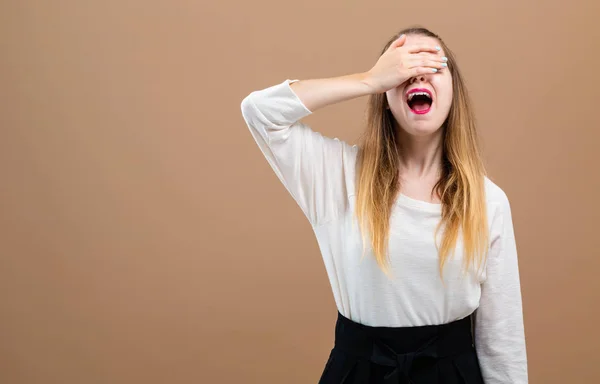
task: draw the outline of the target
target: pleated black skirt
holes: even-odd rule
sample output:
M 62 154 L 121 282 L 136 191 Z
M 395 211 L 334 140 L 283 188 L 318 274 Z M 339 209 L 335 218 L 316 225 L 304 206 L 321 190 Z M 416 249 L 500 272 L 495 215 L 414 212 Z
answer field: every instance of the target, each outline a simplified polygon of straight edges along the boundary
M 443 325 L 411 327 L 372 327 L 359 324 L 338 313 L 338 317 L 335 328 L 335 343 L 318 384 L 484 384 L 473 342 L 470 317 Z

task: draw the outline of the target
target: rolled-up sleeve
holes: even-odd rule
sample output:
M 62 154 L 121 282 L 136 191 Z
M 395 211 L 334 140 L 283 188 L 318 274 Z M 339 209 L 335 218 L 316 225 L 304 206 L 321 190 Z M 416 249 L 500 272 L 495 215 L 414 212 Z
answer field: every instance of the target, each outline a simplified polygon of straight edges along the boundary
M 243 117 L 262 153 L 279 179 L 289 192 L 312 224 L 316 225 L 334 218 L 340 211 L 341 206 L 346 200 L 345 164 L 351 150 L 349 145 L 339 139 L 326 137 L 299 120 L 313 113 L 302 102 L 289 85 L 297 80 L 288 80 L 270 87 L 250 93 L 242 102 L 241 107 Z

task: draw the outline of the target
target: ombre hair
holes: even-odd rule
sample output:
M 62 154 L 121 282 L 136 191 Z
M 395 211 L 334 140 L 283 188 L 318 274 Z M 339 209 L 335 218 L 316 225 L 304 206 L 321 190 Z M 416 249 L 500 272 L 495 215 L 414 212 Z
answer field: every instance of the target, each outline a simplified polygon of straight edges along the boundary
M 457 65 L 454 55 L 439 36 L 424 28 L 409 28 L 398 32 L 384 47 L 381 54 L 402 34 L 432 37 L 438 40 L 448 59 L 448 69 L 452 75 L 453 97 L 448 116 L 443 125 L 443 159 L 441 175 L 433 189 L 441 198 L 442 208 L 441 220 L 435 231 L 434 238 L 439 254 L 439 267 L 441 276 L 445 264 L 452 255 L 460 235 L 463 245 L 464 266 L 475 265 L 479 268 L 483 263 L 489 245 L 485 191 L 485 170 L 478 141 L 474 115 L 465 84 Z M 387 105 L 385 92 L 369 96 L 366 114 L 366 128 L 360 142 L 357 164 L 356 212 L 365 248 L 369 234 L 372 249 L 377 262 L 385 272 L 389 272 L 387 249 L 392 206 L 401 189 L 399 176 L 400 160 L 398 125 Z M 443 236 L 438 244 L 438 235 L 443 228 Z

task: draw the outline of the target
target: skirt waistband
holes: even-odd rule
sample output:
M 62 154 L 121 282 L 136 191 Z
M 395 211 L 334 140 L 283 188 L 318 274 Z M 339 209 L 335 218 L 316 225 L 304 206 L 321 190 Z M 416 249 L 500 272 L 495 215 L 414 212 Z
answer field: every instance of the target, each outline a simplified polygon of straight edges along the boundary
M 368 360 L 375 364 L 394 368 L 388 378 L 390 383 L 402 382 L 402 378 L 408 378 L 414 362 L 428 359 L 435 365 L 438 360 L 457 355 L 474 349 L 471 328 L 471 316 L 447 324 L 410 327 L 375 327 L 359 324 L 345 317 L 338 312 L 338 316 L 335 329 L 335 348 L 355 357 Z

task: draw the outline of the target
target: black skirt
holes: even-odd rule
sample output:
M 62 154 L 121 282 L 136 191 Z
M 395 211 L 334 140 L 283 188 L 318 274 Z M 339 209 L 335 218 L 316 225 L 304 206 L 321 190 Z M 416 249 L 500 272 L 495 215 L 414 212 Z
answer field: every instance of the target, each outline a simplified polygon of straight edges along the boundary
M 359 324 L 338 313 L 335 331 L 335 343 L 318 384 L 483 384 L 479 363 L 475 351 L 471 329 L 471 317 L 441 325 L 410 327 L 372 327 Z

